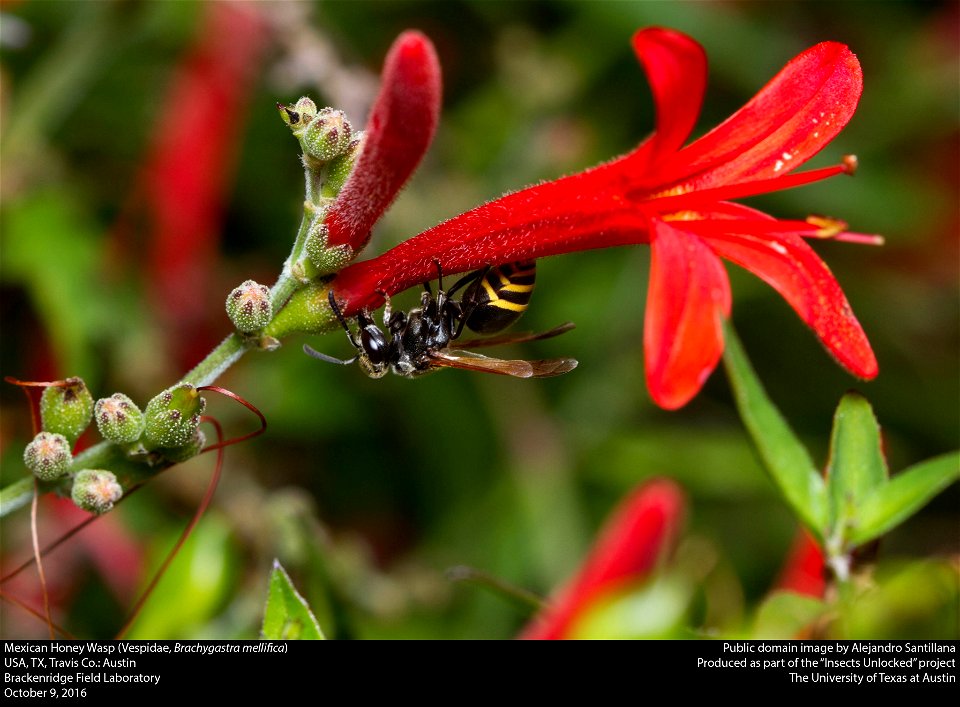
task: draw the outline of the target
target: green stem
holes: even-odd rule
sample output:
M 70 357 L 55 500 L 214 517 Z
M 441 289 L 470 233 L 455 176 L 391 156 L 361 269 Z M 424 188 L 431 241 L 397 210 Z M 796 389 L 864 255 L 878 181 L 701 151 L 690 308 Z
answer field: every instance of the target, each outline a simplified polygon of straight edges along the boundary
M 181 379 L 181 383 L 189 383 L 195 386 L 211 385 L 225 370 L 242 357 L 248 347 L 242 338 L 236 333 L 232 333 L 227 337 L 194 368 Z
M 271 292 L 274 319 L 265 330 L 266 334 L 279 338 L 295 331 L 319 331 L 333 327 L 335 321 L 321 293 L 315 297 L 299 298 L 320 312 L 319 324 L 303 329 L 303 301 L 293 313 L 284 310 L 293 295 L 306 286 L 293 270 L 303 254 L 308 234 L 315 220 L 322 219 L 333 197 L 322 194 L 327 168 L 317 169 L 305 164 L 305 192 L 304 211 L 292 249 Z M 123 449 L 109 442 L 102 442 L 75 456 L 70 471 L 92 468 L 107 468 L 123 474 L 124 487 L 160 472 L 166 466 L 151 466 L 127 457 Z M 199 363 L 181 379 L 180 383 L 189 383 L 197 387 L 211 384 L 251 348 L 250 342 L 235 332 L 228 336 Z M 0 518 L 29 503 L 33 496 L 33 476 L 28 476 L 0 489 Z M 82 42 L 81 55 L 86 61 L 67 62 L 75 71 L 86 72 L 102 43 L 98 32 L 86 32 L 78 40 L 73 38 L 63 46 L 70 47 L 76 42 Z M 46 87 L 32 103 L 37 105 L 26 114 L 46 115 L 51 113 L 46 104 L 61 92 L 49 90 L 48 84 L 60 86 L 41 71 L 43 79 L 36 82 Z M 4 133 L 4 145 L 30 142 L 23 137 L 38 119 L 21 121 Z M 70 476 L 43 486 L 43 490 L 69 491 Z M 93 20 L 95 26 L 100 17 L 96 15 Z M 321 301 L 317 305 L 312 301 L 319 297 Z M 74 76 L 64 71 L 61 76 Z
M 33 496 L 33 476 L 27 476 L 13 483 L 9 484 L 6 488 L 0 489 L 0 518 L 28 504 L 31 500 Z

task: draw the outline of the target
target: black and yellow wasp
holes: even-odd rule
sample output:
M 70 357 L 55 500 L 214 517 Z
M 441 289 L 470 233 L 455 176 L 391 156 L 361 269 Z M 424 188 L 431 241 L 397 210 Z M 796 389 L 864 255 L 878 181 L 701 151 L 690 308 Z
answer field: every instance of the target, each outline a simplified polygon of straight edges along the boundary
M 358 333 L 352 332 L 331 290 L 329 294 L 330 305 L 358 354 L 349 360 L 336 359 L 304 345 L 304 352 L 326 362 L 348 365 L 356 361 L 368 376 L 380 379 L 388 370 L 405 377 L 416 377 L 439 368 L 448 367 L 524 378 L 556 376 L 568 372 L 577 366 L 577 361 L 570 358 L 538 360 L 509 360 L 487 357 L 468 350 L 502 344 L 518 343 L 550 338 L 574 329 L 574 325 L 568 322 L 545 332 L 506 335 L 458 342 L 455 350 L 449 344 L 459 338 L 465 327 L 483 335 L 501 331 L 518 319 L 527 307 L 533 292 L 535 279 L 535 261 L 522 261 L 475 271 L 458 280 L 449 291 L 444 291 L 442 270 L 438 262 L 438 290 L 435 298 L 426 282 L 419 306 L 407 312 L 393 311 L 389 297 L 385 295 L 383 322 L 386 333 L 377 326 L 368 310 L 362 310 L 357 317 Z M 461 300 L 454 299 L 453 294 L 465 288 Z

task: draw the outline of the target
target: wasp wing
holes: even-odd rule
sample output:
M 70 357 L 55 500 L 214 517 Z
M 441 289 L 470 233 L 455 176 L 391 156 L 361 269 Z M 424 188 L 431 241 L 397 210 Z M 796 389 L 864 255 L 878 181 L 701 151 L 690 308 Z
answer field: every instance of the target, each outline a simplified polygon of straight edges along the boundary
M 488 357 L 466 351 L 445 349 L 429 352 L 431 364 L 440 367 L 448 367 L 522 378 L 537 378 L 557 376 L 574 369 L 577 365 L 577 361 L 569 358 L 526 361 L 528 360 L 507 360 Z
M 457 340 L 456 344 L 459 349 L 471 349 L 516 343 L 522 343 L 552 338 L 567 332 L 575 328 L 574 322 L 567 322 L 549 330 L 542 332 L 516 332 L 503 335 L 462 341 Z

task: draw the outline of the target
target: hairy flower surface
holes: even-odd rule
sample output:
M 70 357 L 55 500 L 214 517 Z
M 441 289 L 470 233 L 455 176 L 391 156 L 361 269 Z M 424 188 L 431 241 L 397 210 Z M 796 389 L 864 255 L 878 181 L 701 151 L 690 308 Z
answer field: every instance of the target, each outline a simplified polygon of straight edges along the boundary
M 633 48 L 649 79 L 657 107 L 656 132 L 630 153 L 593 169 L 509 194 L 431 228 L 378 257 L 345 267 L 331 285 L 347 316 L 382 304 L 382 293 L 393 294 L 436 277 L 436 262 L 449 274 L 510 262 L 590 249 L 644 243 L 652 247 L 651 275 L 647 299 L 644 344 L 648 386 L 655 401 L 665 409 L 679 408 L 697 394 L 723 352 L 722 320 L 730 316 L 731 292 L 723 258 L 749 269 L 779 292 L 842 366 L 858 377 L 872 379 L 878 370 L 874 354 L 836 279 L 803 238 L 825 238 L 870 243 L 879 242 L 876 237 L 847 232 L 845 223 L 831 219 L 779 220 L 731 200 L 799 186 L 856 169 L 855 157 L 845 157 L 839 165 L 800 173 L 793 171 L 826 146 L 852 118 L 862 91 L 862 74 L 856 56 L 844 45 L 825 41 L 798 55 L 747 104 L 717 128 L 683 148 L 699 115 L 706 79 L 706 59 L 702 48 L 690 37 L 669 29 L 649 28 L 634 34 Z

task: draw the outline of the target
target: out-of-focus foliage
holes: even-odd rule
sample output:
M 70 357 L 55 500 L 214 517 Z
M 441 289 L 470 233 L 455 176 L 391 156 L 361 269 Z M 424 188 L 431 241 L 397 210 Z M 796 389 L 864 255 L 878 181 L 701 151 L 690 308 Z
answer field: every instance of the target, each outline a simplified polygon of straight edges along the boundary
M 579 254 L 540 261 L 537 289 L 522 328 L 540 330 L 573 319 L 575 332 L 510 352 L 525 357 L 574 356 L 581 366 L 567 376 L 531 383 L 448 370 L 419 380 L 367 380 L 358 370 L 323 364 L 303 355 L 295 339 L 273 354 L 249 354 L 219 382 L 256 404 L 270 421 L 267 434 L 226 452 L 225 473 L 212 508 L 133 628 L 137 637 L 256 637 L 274 557 L 279 558 L 330 638 L 509 638 L 529 619 L 524 610 L 496 595 L 445 580 L 445 568 L 464 563 L 545 595 L 575 569 L 609 508 L 642 479 L 666 474 L 684 486 L 690 503 L 686 547 L 669 575 L 635 593 L 614 597 L 580 628 L 588 636 L 615 625 L 628 635 L 792 634 L 816 615 L 816 604 L 768 597 L 790 544 L 796 522 L 762 471 L 721 373 L 690 406 L 672 414 L 653 407 L 644 387 L 641 346 L 648 250 L 642 247 Z M 420 170 L 375 231 L 370 254 L 508 190 L 590 166 L 632 148 L 653 127 L 652 102 L 627 40 L 638 27 L 657 24 L 687 31 L 707 49 L 712 73 L 699 131 L 725 119 L 796 53 L 827 38 L 848 43 L 863 64 L 865 91 L 858 114 L 815 165 L 858 154 L 858 175 L 756 199 L 757 207 L 789 219 L 822 212 L 888 240 L 882 250 L 839 243 L 814 244 L 841 282 L 879 357 L 881 376 L 869 385 L 853 380 L 832 362 L 777 294 L 732 266 L 736 327 L 766 389 L 820 465 L 828 458 L 832 412 L 847 388 L 857 387 L 874 406 L 891 469 L 901 469 L 956 448 L 960 416 L 958 349 L 958 56 L 956 3 L 870 2 L 399 2 L 257 3 L 269 38 L 245 112 L 220 116 L 239 123 L 225 207 L 209 243 L 219 254 L 207 282 L 206 326 L 212 342 L 230 331 L 222 300 L 243 279 L 272 283 L 294 237 L 303 193 L 297 146 L 273 106 L 305 95 L 345 110 L 361 126 L 385 49 L 402 29 L 419 27 L 436 43 L 444 73 L 444 106 L 437 139 Z M 174 69 L 194 44 L 208 8 L 199 3 L 117 2 L 11 2 L 2 6 L 0 284 L 3 288 L 0 372 L 22 378 L 84 377 L 96 398 L 122 389 L 141 405 L 184 373 L 172 358 L 186 332 L 164 314 L 148 279 L 152 232 L 137 188 Z M 108 637 L 118 629 L 135 595 L 114 592 L 109 564 L 93 561 L 115 542 L 134 543 L 145 557 L 142 584 L 190 517 L 214 463 L 209 454 L 170 470 L 112 512 L 115 534 L 66 544 L 45 560 L 58 623 L 83 636 Z M 957 486 L 881 541 L 878 570 L 833 630 L 864 638 L 957 637 Z M 20 391 L 2 389 L 2 485 L 20 478 L 22 448 L 33 435 Z M 4 569 L 29 556 L 28 513 L 3 520 Z M 3 637 L 44 636 L 43 623 L 4 602 Z M 247 431 L 249 412 L 213 399 L 208 409 L 230 430 Z M 346 339 L 338 332 L 309 343 L 336 357 L 350 354 Z M 9 590 L 37 605 L 35 575 L 24 574 Z M 65 530 L 44 502 L 40 534 L 49 539 Z
M 262 637 L 271 640 L 313 640 L 322 639 L 323 635 L 311 610 L 293 585 L 289 577 L 279 562 L 275 562 L 270 578 L 270 585 L 264 613 L 264 620 L 261 633 Z

